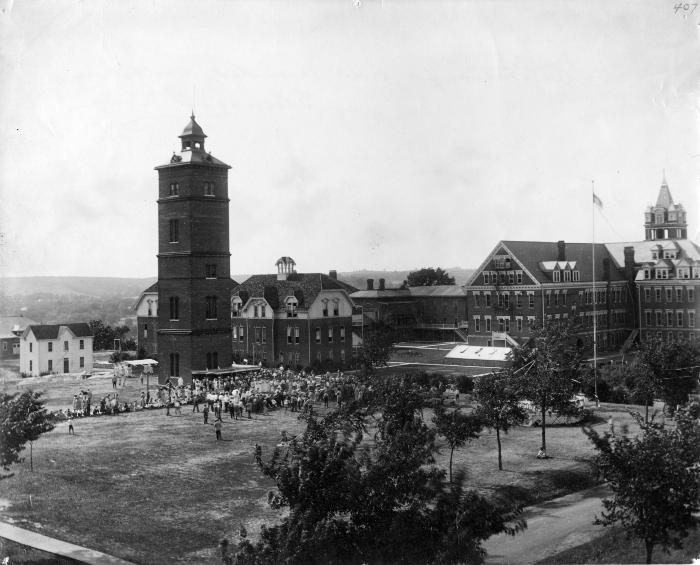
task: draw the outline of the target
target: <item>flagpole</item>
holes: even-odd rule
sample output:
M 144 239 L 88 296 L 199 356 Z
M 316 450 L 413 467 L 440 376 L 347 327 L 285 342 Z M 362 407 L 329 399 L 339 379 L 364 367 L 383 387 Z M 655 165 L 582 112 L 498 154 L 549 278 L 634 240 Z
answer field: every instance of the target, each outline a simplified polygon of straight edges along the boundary
M 596 307 L 597 297 L 596 290 L 595 235 L 595 210 L 596 206 L 595 202 L 596 198 L 594 187 L 594 181 L 592 181 L 592 271 L 593 293 L 593 354 L 594 392 L 596 407 L 599 407 L 599 399 L 597 393 L 597 311 Z

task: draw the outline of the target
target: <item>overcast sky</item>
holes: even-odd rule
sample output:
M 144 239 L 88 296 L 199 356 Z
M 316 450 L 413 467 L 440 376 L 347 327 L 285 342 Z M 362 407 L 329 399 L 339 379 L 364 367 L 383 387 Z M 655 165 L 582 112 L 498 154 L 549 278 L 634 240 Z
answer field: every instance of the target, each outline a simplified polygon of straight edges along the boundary
M 273 272 L 277 257 L 292 255 L 299 271 L 475 267 L 500 239 L 591 241 L 591 180 L 605 207 L 596 224 L 596 241 L 643 240 L 643 209 L 656 198 L 664 168 L 674 200 L 687 207 L 691 234 L 697 242 L 699 222 L 700 8 L 695 14 L 674 13 L 673 2 L 577 2 L 555 1 L 468 2 L 369 0 L 246 2 L 0 0 L 0 220 L 2 273 L 12 275 L 156 276 L 157 165 L 168 162 L 193 107 L 213 155 L 229 163 L 232 274 Z

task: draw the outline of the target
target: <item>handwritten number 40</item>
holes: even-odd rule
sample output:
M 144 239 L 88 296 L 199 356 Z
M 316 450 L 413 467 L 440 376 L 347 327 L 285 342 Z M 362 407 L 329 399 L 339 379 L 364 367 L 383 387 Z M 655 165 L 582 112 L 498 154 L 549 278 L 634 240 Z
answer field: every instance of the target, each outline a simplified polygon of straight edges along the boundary
M 679 3 L 674 6 L 674 13 L 678 13 L 681 10 L 685 12 L 689 12 L 691 15 L 696 9 L 699 3 Z

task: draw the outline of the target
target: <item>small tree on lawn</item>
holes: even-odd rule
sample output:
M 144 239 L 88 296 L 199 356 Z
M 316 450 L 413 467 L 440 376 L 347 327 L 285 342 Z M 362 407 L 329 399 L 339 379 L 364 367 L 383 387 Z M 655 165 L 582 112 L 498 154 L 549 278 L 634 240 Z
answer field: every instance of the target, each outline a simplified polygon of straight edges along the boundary
M 475 412 L 487 427 L 496 431 L 498 451 L 498 469 L 503 470 L 500 432 L 502 431 L 507 434 L 508 430 L 513 426 L 522 424 L 527 418 L 527 412 L 519 405 L 520 397 L 513 384 L 514 379 L 508 370 L 503 372 L 482 377 L 477 380 L 475 387 L 475 393 L 478 405 Z
M 562 320 L 545 319 L 543 324 L 531 326 L 532 336 L 526 344 L 513 350 L 512 359 L 512 374 L 515 386 L 525 397 L 533 402 L 540 410 L 542 437 L 542 449 L 546 451 L 546 415 L 549 410 L 563 415 L 573 410 L 572 400 L 573 392 L 572 380 L 578 380 L 583 352 L 576 346 L 575 329 L 572 322 L 566 319 Z
M 382 366 L 386 366 L 391 354 L 395 336 L 391 328 L 385 324 L 379 323 L 365 329 L 363 339 L 363 343 L 358 352 L 356 360 L 363 374 L 368 375 L 373 373 L 375 369 Z
M 27 390 L 19 394 L 8 395 L 4 393 L 0 393 L 0 464 L 5 471 L 10 471 L 10 465 L 23 461 L 19 454 L 25 447 L 26 442 L 30 442 L 30 469 L 33 470 L 32 450 L 33 442 L 38 439 L 41 434 L 52 430 L 54 426 L 40 399 L 41 394 Z
M 471 414 L 466 414 L 457 409 L 447 413 L 441 405 L 437 405 L 433 419 L 438 433 L 445 438 L 450 448 L 449 473 L 449 482 L 452 482 L 453 453 L 456 448 L 464 446 L 469 441 L 473 439 L 477 439 L 484 425 L 478 416 Z
M 665 552 L 671 547 L 682 548 L 682 541 L 697 524 L 693 515 L 699 508 L 698 504 L 700 493 L 700 426 L 697 419 L 698 406 L 680 409 L 675 415 L 673 427 L 644 423 L 640 415 L 634 415 L 642 431 L 637 438 L 607 433 L 601 436 L 589 426 L 584 430 L 600 453 L 597 457 L 598 466 L 613 492 L 612 498 L 602 500 L 605 510 L 595 523 L 606 525 L 620 523 L 630 535 L 643 541 L 646 549 L 646 562 L 651 564 L 654 547 L 661 546 Z

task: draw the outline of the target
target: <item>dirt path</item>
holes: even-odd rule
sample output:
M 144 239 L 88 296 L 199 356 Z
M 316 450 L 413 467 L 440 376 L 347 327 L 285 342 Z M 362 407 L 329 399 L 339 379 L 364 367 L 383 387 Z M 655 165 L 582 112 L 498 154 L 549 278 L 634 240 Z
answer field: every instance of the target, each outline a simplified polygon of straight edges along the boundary
M 602 485 L 527 508 L 524 516 L 529 526 L 524 532 L 513 537 L 503 534 L 491 537 L 484 545 L 488 553 L 485 563 L 490 565 L 521 564 L 531 564 L 564 550 L 583 544 L 595 538 L 604 527 L 592 524 L 594 517 L 602 511 L 602 499 L 611 493 L 606 485 Z

